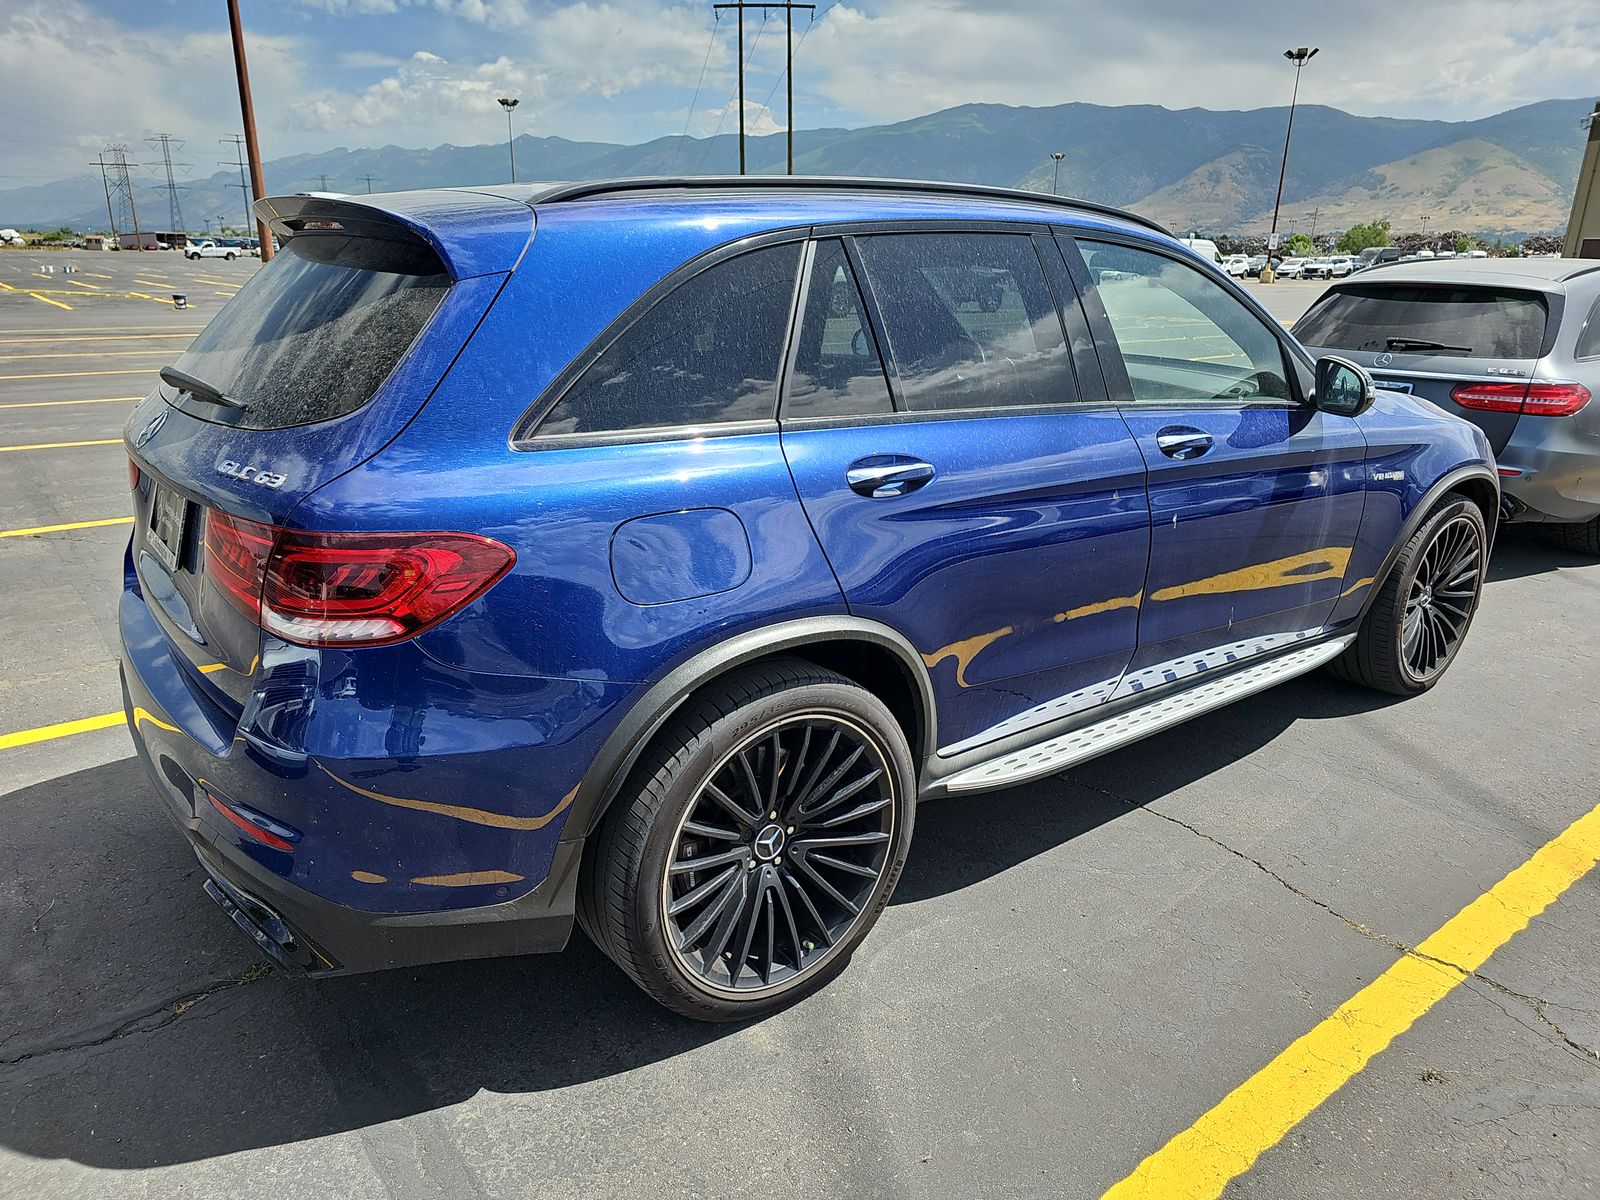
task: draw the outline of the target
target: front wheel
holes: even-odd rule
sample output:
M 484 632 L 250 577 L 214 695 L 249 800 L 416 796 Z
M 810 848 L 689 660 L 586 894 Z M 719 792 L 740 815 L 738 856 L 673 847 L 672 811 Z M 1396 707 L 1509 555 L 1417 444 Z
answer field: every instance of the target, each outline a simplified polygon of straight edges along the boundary
M 1402 696 L 1418 695 L 1434 686 L 1449 667 L 1464 640 L 1480 601 L 1487 560 L 1486 526 L 1481 510 L 1467 497 L 1453 492 L 1406 544 L 1361 623 L 1356 640 L 1329 668 L 1345 680 Z
M 840 675 L 797 660 L 779 660 L 749 669 L 709 688 L 663 730 L 637 765 L 594 840 L 580 887 L 579 920 L 588 936 L 654 999 L 683 1015 L 715 1022 L 761 1017 L 819 989 L 839 973 L 888 903 L 909 849 L 915 809 L 915 775 L 905 734 L 879 699 Z

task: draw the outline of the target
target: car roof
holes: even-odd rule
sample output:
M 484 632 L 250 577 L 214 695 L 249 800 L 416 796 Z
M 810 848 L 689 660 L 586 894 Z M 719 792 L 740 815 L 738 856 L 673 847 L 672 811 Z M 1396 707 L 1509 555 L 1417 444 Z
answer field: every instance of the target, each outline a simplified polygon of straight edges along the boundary
M 1389 263 L 1373 274 L 1363 273 L 1357 282 L 1364 284 L 1386 281 L 1425 283 L 1464 283 L 1479 284 L 1512 283 L 1558 284 L 1600 270 L 1600 261 L 1562 258 L 1548 259 L 1520 258 L 1485 259 L 1460 257 Z
M 532 218 L 555 225 L 625 220 L 681 225 L 685 209 L 708 215 L 715 211 L 729 241 L 766 227 L 773 229 L 834 222 L 955 218 L 1044 222 L 1085 219 L 1100 227 L 1172 236 L 1149 218 L 1100 204 L 1036 192 L 942 181 L 800 176 L 709 176 L 701 177 L 645 177 L 579 182 L 541 182 L 358 195 L 307 193 L 262 199 L 256 212 L 283 237 L 293 236 L 304 221 L 373 209 L 401 222 L 434 245 L 455 277 L 512 269 L 532 236 Z

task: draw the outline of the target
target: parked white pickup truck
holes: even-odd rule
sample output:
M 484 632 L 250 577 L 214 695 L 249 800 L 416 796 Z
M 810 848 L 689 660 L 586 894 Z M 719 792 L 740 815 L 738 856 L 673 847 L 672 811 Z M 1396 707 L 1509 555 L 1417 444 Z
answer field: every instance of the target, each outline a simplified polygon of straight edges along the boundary
M 196 241 L 189 241 L 183 250 L 187 259 L 196 260 L 203 258 L 223 258 L 230 261 L 237 259 L 243 251 L 233 246 L 223 246 L 210 239 Z

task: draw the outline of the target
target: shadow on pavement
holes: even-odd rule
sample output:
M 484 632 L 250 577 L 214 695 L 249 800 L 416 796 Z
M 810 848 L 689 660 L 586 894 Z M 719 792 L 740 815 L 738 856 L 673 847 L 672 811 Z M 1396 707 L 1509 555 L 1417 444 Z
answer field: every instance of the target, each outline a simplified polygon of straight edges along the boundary
M 130 758 L 23 790 L 7 798 L 7 825 L 17 833 L 0 852 L 0 892 L 11 900 L 0 937 L 5 986 L 0 1013 L 0 1144 L 30 1156 L 115 1169 L 166 1165 L 324 1136 L 445 1109 L 483 1090 L 516 1094 L 563 1088 L 693 1052 L 729 1034 L 730 1028 L 685 1022 L 656 1007 L 578 934 L 560 955 L 465 963 L 314 982 L 261 974 L 254 950 L 200 892 L 198 872 L 179 836 L 170 828 Z M 968 888 L 1170 792 L 1273 740 L 1299 720 L 1334 718 L 1383 706 L 1389 699 L 1314 676 L 1276 689 L 1050 780 L 1000 793 L 928 804 L 919 815 L 916 845 L 895 901 L 912 902 Z
M 1497 536 L 1489 566 L 1487 583 L 1492 585 L 1551 572 L 1595 565 L 1594 559 L 1556 544 L 1548 532 L 1535 526 L 1513 526 L 1504 527 Z

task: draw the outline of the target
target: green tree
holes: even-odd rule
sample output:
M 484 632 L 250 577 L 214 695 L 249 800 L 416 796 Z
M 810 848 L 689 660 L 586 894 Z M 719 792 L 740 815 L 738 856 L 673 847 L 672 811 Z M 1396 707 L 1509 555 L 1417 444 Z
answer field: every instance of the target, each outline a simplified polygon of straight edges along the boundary
M 1301 233 L 1295 233 L 1288 240 L 1286 248 L 1288 255 L 1294 257 L 1304 257 L 1312 255 L 1315 250 L 1314 244 L 1309 236 Z
M 1455 237 L 1454 248 L 1457 254 L 1464 254 L 1479 248 L 1479 242 L 1473 237 L 1465 234 Z
M 1366 224 L 1355 225 L 1343 233 L 1338 240 L 1336 248 L 1342 254 L 1358 254 L 1363 250 L 1370 248 L 1383 248 L 1390 245 L 1391 224 L 1387 219 Z

